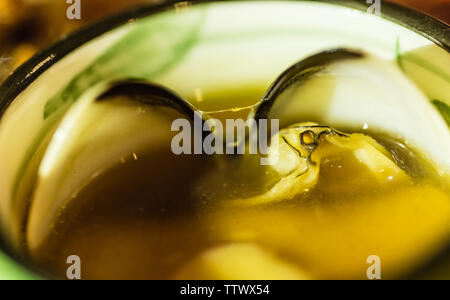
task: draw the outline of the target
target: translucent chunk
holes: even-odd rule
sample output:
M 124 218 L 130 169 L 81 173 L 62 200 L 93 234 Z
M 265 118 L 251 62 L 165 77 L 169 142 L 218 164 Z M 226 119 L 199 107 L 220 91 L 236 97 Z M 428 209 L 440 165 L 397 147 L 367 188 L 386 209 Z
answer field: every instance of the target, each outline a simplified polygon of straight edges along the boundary
M 352 159 L 346 162 L 353 165 L 353 169 L 364 168 L 369 170 L 370 176 L 374 178 L 376 183 L 382 184 L 402 180 L 408 178 L 404 171 L 394 162 L 388 151 L 371 137 L 361 134 L 344 134 L 326 126 L 321 126 L 314 123 L 302 123 L 282 130 L 272 138 L 272 143 L 269 153 L 269 158 L 272 163 L 271 167 L 280 175 L 280 180 L 266 193 L 251 198 L 234 200 L 235 204 L 249 206 L 277 202 L 291 199 L 302 193 L 309 192 L 318 182 L 321 168 L 324 162 L 345 156 L 351 153 Z
M 180 269 L 175 276 L 176 279 L 181 280 L 185 279 L 194 280 L 280 280 L 304 280 L 310 277 L 292 265 L 275 256 L 259 246 L 249 243 L 236 243 L 222 246 L 210 249 Z

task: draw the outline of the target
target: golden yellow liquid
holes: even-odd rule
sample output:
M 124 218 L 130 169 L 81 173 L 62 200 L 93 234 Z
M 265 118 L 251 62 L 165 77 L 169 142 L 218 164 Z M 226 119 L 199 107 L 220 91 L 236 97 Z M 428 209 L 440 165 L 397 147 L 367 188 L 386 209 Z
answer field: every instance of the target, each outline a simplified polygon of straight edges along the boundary
M 253 207 L 236 207 L 229 203 L 235 198 L 243 198 L 264 192 L 272 183 L 268 169 L 257 165 L 251 170 L 239 168 L 240 159 L 226 156 L 216 157 L 187 155 L 175 156 L 168 145 L 157 153 L 136 153 L 98 177 L 79 193 L 61 213 L 44 245 L 33 253 L 32 261 L 51 276 L 65 278 L 67 267 L 66 258 L 75 254 L 81 258 L 82 279 L 335 279 L 365 279 L 368 266 L 367 257 L 375 255 L 381 258 L 383 279 L 398 278 L 410 274 L 430 260 L 447 245 L 450 234 L 450 198 L 447 184 L 419 168 L 409 168 L 411 179 L 393 184 L 379 184 L 368 169 L 356 163 L 348 152 L 323 162 L 319 181 L 315 188 L 288 201 Z M 408 166 L 421 165 L 425 169 L 426 163 L 416 156 L 406 155 L 409 160 Z

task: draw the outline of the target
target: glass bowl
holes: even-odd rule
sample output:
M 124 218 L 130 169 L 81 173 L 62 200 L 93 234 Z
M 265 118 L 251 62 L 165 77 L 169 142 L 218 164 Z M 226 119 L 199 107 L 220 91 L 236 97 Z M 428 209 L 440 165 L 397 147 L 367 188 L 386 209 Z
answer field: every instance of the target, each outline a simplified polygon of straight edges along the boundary
M 63 39 L 48 49 L 35 56 L 15 71 L 0 88 L 0 199 L 0 218 L 5 252 L 0 253 L 0 278 L 38 278 L 27 267 L 17 250 L 23 242 L 24 226 L 28 222 L 30 206 L 29 199 L 41 163 L 51 139 L 65 113 L 85 90 L 103 81 L 131 78 L 150 81 L 170 88 L 202 110 L 218 110 L 238 106 L 248 106 L 257 102 L 274 79 L 284 70 L 295 62 L 315 53 L 328 49 L 343 48 L 359 49 L 401 66 L 405 74 L 431 101 L 436 99 L 450 105 L 450 42 L 449 27 L 425 15 L 394 4 L 382 3 L 380 16 L 366 12 L 369 6 L 357 1 L 348 0 L 338 1 L 221 1 L 171 2 L 132 9 L 83 29 Z M 228 98 L 218 103 L 209 99 L 216 99 L 218 90 L 228 90 Z M 52 212 L 38 206 L 36 213 L 44 215 Z M 443 268 L 443 258 L 439 258 L 434 264 Z

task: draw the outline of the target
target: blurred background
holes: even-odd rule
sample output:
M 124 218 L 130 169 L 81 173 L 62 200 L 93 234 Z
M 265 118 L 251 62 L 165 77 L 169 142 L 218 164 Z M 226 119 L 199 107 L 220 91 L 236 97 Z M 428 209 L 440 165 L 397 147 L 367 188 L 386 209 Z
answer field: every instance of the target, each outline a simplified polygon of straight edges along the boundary
M 6 78 L 9 73 L 39 50 L 48 46 L 65 35 L 84 25 L 123 9 L 140 4 L 164 2 L 164 0 L 81 0 L 81 20 L 69 20 L 66 16 L 67 8 L 72 4 L 67 4 L 65 0 L 0 0 L 0 83 Z M 390 0 L 424 12 L 450 25 L 450 0 Z M 382 0 L 382 3 L 390 1 Z

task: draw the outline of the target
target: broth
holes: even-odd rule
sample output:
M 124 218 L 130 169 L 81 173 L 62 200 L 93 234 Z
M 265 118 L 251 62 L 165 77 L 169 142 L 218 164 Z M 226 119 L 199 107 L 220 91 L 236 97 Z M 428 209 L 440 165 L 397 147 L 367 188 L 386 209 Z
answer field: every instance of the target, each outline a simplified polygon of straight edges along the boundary
M 396 278 L 410 274 L 446 246 L 450 231 L 450 203 L 448 185 L 431 172 L 425 160 L 407 149 L 402 142 L 380 133 L 370 133 L 389 149 L 394 159 L 408 175 L 406 179 L 387 183 L 379 183 L 368 168 L 358 163 L 348 151 L 341 151 L 338 156 L 328 158 L 321 163 L 321 173 L 315 187 L 286 201 L 255 206 L 241 207 L 233 205 L 233 199 L 256 196 L 271 188 L 276 181 L 270 168 L 256 163 L 254 168 L 241 167 L 257 157 L 173 155 L 169 145 L 156 154 L 143 152 L 125 157 L 113 167 L 96 178 L 62 209 L 44 245 L 32 253 L 30 258 L 41 270 L 58 278 L 64 278 L 67 270 L 66 258 L 75 254 L 81 258 L 83 279 L 315 279 L 366 279 L 367 257 L 374 255 L 381 257 L 383 278 Z

